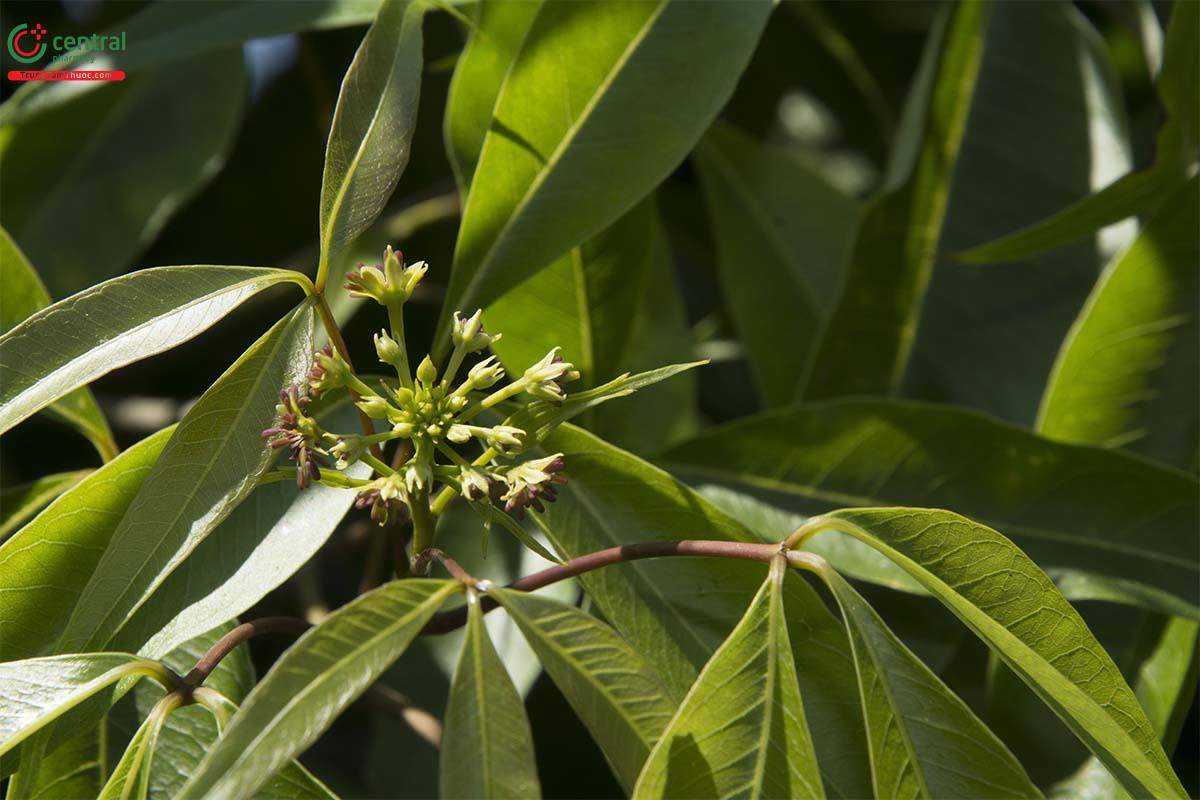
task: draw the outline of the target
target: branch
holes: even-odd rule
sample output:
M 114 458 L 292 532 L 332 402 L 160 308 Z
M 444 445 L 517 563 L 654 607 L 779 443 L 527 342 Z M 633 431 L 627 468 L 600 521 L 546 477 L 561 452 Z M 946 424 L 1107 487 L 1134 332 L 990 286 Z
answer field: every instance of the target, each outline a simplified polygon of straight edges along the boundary
M 278 632 L 298 635 L 303 633 L 311 626 L 305 621 L 290 617 L 268 617 L 240 624 L 216 642 L 197 663 L 184 679 L 185 686 L 192 688 L 200 686 L 217 666 L 221 660 L 240 644 L 257 635 Z
M 717 540 L 674 540 L 669 541 L 637 543 L 600 550 L 520 578 L 508 584 L 506 588 L 522 591 L 533 591 L 586 572 L 615 564 L 662 557 L 715 557 L 768 562 L 782 551 L 779 544 L 734 542 Z M 463 607 L 435 614 L 423 630 L 421 635 L 436 635 L 453 631 L 466 623 L 467 609 Z M 497 607 L 497 603 L 484 594 L 480 607 L 485 613 Z

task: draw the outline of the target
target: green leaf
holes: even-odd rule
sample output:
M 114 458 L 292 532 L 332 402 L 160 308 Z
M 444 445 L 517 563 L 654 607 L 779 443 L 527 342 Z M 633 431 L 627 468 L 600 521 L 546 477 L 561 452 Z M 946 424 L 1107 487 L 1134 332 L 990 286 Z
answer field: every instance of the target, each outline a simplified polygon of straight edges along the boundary
M 627 788 L 633 786 L 646 759 L 676 710 L 653 668 L 636 649 L 605 624 L 570 605 L 552 599 L 508 590 L 492 589 L 487 593 L 500 603 L 521 630 L 549 674 L 604 753 L 619 780 Z
M 770 574 L 740 622 L 709 660 L 650 755 L 633 792 L 633 798 L 690 797 L 825 797 L 803 705 L 784 616 L 783 591 L 786 562 L 778 557 L 771 563 Z
M 50 653 L 120 521 L 173 432 L 173 425 L 130 447 L 62 495 L 0 547 L 0 640 L 4 659 L 28 658 Z
M 956 166 L 939 248 L 953 249 L 1036 219 L 1093 190 L 1127 170 L 1132 160 L 1121 88 L 1104 45 L 1092 25 L 1075 6 L 1067 3 L 1001 4 L 994 5 L 972 107 Z M 1030 428 L 1057 349 L 1109 256 L 1131 239 L 1137 226 L 1131 221 L 1058 253 L 997 269 L 938 264 L 929 287 L 903 393 L 921 399 L 969 406 Z
M 1198 625 L 1192 621 L 1176 619 L 1168 622 L 1154 651 L 1138 670 L 1134 688 L 1143 708 L 1168 752 L 1172 750 L 1196 692 Z M 1050 796 L 1056 800 L 1127 800 L 1128 796 L 1100 761 L 1093 756 L 1070 778 L 1052 787 Z
M 259 486 L 171 572 L 148 600 L 127 621 L 113 639 L 114 647 L 158 658 L 190 638 L 196 630 L 205 630 L 232 616 L 245 612 L 294 574 L 318 552 L 355 501 L 355 492 L 318 485 L 300 491 L 289 481 Z M 358 423 L 354 408 L 346 398 L 330 408 L 314 410 L 314 415 L 327 430 L 353 430 Z M 365 478 L 370 469 L 361 464 L 352 466 L 346 473 L 355 478 Z
M 616 565 L 582 575 L 578 578 L 596 608 L 656 670 L 671 701 L 680 702 L 699 672 L 742 615 L 762 581 L 762 566 L 754 563 L 719 559 L 671 559 Z M 752 534 L 667 473 L 573 426 L 565 425 L 545 442 L 544 452 L 564 452 L 570 483 L 543 515 L 534 517 L 563 558 L 577 557 L 603 548 L 647 541 L 697 537 L 754 541 Z M 854 668 L 844 630 L 808 583 L 793 575 L 784 583 L 784 597 L 802 694 L 810 700 L 806 710 L 813 729 L 822 732 L 814 743 L 827 791 L 833 796 L 856 798 L 870 794 L 864 736 L 855 687 L 843 677 Z
M 380 0 L 327 0 L 320 3 L 270 4 L 231 2 L 152 4 L 110 27 L 101 35 L 120 35 L 123 31 L 130 46 L 126 50 L 106 52 L 103 68 L 145 72 L 147 67 L 154 67 L 232 46 L 238 46 L 251 39 L 309 30 L 319 30 L 370 23 L 377 10 Z M 60 104 L 72 102 L 93 90 L 111 88 L 103 82 L 76 82 L 45 81 L 23 83 L 0 108 L 0 125 L 17 125 Z
M 96 653 L 98 654 L 53 656 L 0 663 L 0 707 L 6 710 L 0 717 L 0 755 L 8 753 L 26 739 L 83 702 L 125 678 L 136 676 L 149 676 L 165 685 L 168 681 L 166 670 L 156 662 L 123 653 Z
M 1045 219 L 1007 235 L 955 254 L 954 259 L 964 263 L 979 264 L 1027 258 L 1086 236 L 1104 226 L 1130 216 L 1155 209 L 1165 195 L 1186 179 L 1195 168 L 1197 143 L 1200 136 L 1197 127 L 1200 79 L 1195 31 L 1200 23 L 1196 4 L 1184 2 L 1173 5 L 1167 32 L 1163 64 L 1158 76 L 1157 89 L 1166 112 L 1166 120 L 1158 134 L 1155 163 L 1144 171 L 1128 173 L 1096 193 L 1083 198 Z
M 182 704 L 182 698 L 173 694 L 156 705 L 136 732 L 99 795 L 97 800 L 126 800 L 130 798 L 145 800 L 149 797 L 150 780 L 153 767 L 153 761 L 159 738 L 169 717 Z
M 190 266 L 149 269 L 109 280 L 40 311 L 0 337 L 0 366 L 7 376 L 0 389 L 0 432 L 6 431 L 41 408 L 114 369 L 171 348 L 198 335 L 251 296 L 272 285 L 290 281 L 305 287 L 307 280 L 302 274 L 286 270 L 217 266 Z
M 334 612 L 320 625 L 307 633 L 277 661 L 272 669 L 255 688 L 229 724 L 218 744 L 209 751 L 178 796 L 183 798 L 248 796 L 312 743 L 333 721 L 335 717 L 395 661 L 447 597 L 459 588 L 457 582 L 411 579 L 393 582 L 361 596 Z
M 577 366 L 583 376 L 573 393 L 629 370 L 647 369 L 692 358 L 691 334 L 686 327 L 665 234 L 652 197 L 640 204 L 609 228 L 517 286 L 488 307 L 484 316 L 489 330 L 505 333 L 493 348 L 511 374 L 519 374 L 558 345 L 564 358 Z M 589 426 L 612 442 L 651 453 L 695 426 L 694 381 L 688 376 L 641 393 L 609 414 L 608 408 L 589 417 Z
M 730 95 L 753 50 L 773 5 L 765 2 L 657 2 L 621 4 L 590 2 L 542 3 L 500 90 L 465 205 L 441 327 L 448 328 L 451 311 L 485 305 L 615 221 L 672 171 L 681 162 Z M 662 93 L 646 87 L 687 85 L 690 91 Z
M 450 689 L 440 754 L 440 796 L 447 798 L 534 798 L 541 796 L 530 728 L 523 704 L 484 627 L 478 595 L 469 590 L 466 638 Z
M 6 230 L 0 227 L 0 334 L 5 333 L 37 311 L 50 304 L 50 297 L 36 272 Z M 104 460 L 109 460 L 119 452 L 107 422 L 89 389 L 81 388 L 65 396 L 46 409 L 75 427 L 92 442 Z M 4 531 L 0 527 L 0 538 Z
M 883 192 L 868 202 L 852 246 L 842 297 L 827 319 L 800 395 L 814 399 L 849 394 L 887 394 L 897 390 L 910 354 L 925 293 L 931 274 L 956 160 L 970 106 L 983 47 L 989 7 L 977 2 L 946 8 L 933 30 L 905 112 Z
M 898 639 L 869 604 L 822 558 L 806 559 L 801 565 L 819 574 L 834 595 L 850 630 L 872 755 L 872 773 L 877 797 L 909 796 L 934 798 L 999 797 L 1033 798 L 1042 796 L 1011 753 L 957 695 Z
M 509 69 L 540 7 L 540 2 L 511 3 L 500 0 L 483 0 L 474 5 L 474 23 L 466 46 L 457 61 L 448 96 L 443 128 L 446 151 L 461 193 L 465 196 L 469 189 L 492 117 L 494 108 Z
M 4 540 L 49 503 L 92 473 L 91 469 L 79 470 L 48 475 L 31 482 L 3 488 L 0 492 L 0 541 Z
M 260 435 L 275 420 L 275 403 L 281 390 L 304 376 L 312 360 L 313 310 L 307 300 L 254 343 L 196 403 L 176 429 L 111 538 L 59 640 L 59 652 L 77 652 L 102 647 L 162 585 L 171 573 L 251 491 L 277 454 Z
M 424 0 L 384 0 L 380 5 L 377 17 L 365 36 L 343 80 L 328 141 L 320 200 L 320 233 L 321 251 L 316 286 L 323 289 L 330 263 L 336 263 L 342 251 L 377 218 L 407 165 L 416 121 L 423 63 L 422 46 L 422 23 L 427 4 Z
M 947 511 L 893 508 L 837 511 L 808 522 L 809 529 L 835 529 L 877 547 L 913 575 L 1017 673 L 1134 795 L 1157 798 L 1187 797 L 1135 695 L 1078 614 L 1054 587 L 1049 578 L 1009 540 L 987 527 Z
M 220 694 L 218 698 L 210 698 L 219 704 L 216 710 L 197 704 L 178 709 L 168 717 L 157 742 L 158 756 L 149 767 L 149 793 L 151 798 L 171 798 L 176 796 L 204 756 L 218 740 L 221 719 L 236 712 L 237 705 L 254 686 L 255 676 L 248 648 L 242 645 L 226 655 L 205 680 L 203 686 Z M 332 793 L 294 760 L 254 795 L 258 798 L 332 798 Z M 179 674 L 186 674 L 219 638 L 231 630 L 236 624 L 231 622 L 185 642 L 164 657 L 163 662 Z M 146 720 L 162 695 L 161 691 L 142 683 L 135 691 L 139 716 Z
M 690 479 L 718 482 L 808 515 L 839 507 L 901 505 L 950 508 L 1003 531 L 1037 562 L 1048 568 L 1072 568 L 1159 588 L 1194 606 L 1200 563 L 1200 543 L 1196 534 L 1200 500 L 1195 477 L 1121 453 L 1054 442 L 972 412 L 908 402 L 873 400 L 843 400 L 779 410 L 715 428 L 664 454 L 663 461 Z
M 53 296 L 65 296 L 127 270 L 175 213 L 218 173 L 232 149 L 246 103 L 246 71 L 241 48 L 211 53 L 155 70 L 135 72 L 119 83 L 108 83 L 104 90 L 12 128 L 2 149 L 5 167 L 0 184 L 6 200 L 0 218 L 41 273 Z M 129 37 L 130 51 L 139 49 L 135 39 Z M 97 63 L 87 69 L 103 69 Z
M 1193 410 L 1200 387 L 1200 330 L 1196 318 L 1196 298 L 1200 288 L 1200 244 L 1194 234 L 1196 221 L 1200 216 L 1200 179 L 1195 178 L 1165 199 L 1158 212 L 1146 222 L 1133 245 L 1106 268 L 1061 349 L 1043 398 L 1037 429 L 1050 438 L 1126 449 L 1185 469 L 1194 462 L 1199 431 Z
M 844 262 L 858 212 L 856 202 L 828 184 L 819 174 L 782 149 L 762 145 L 730 125 L 716 124 L 704 138 L 694 156 L 714 234 L 722 290 L 765 406 L 777 406 L 797 399 L 807 357 L 815 345 L 821 326 L 837 302 L 844 277 Z
M 77 734 L 41 760 L 38 777 L 29 793 L 30 800 L 91 800 L 99 794 L 106 777 L 105 755 L 102 751 L 106 721 L 101 721 L 100 727 Z

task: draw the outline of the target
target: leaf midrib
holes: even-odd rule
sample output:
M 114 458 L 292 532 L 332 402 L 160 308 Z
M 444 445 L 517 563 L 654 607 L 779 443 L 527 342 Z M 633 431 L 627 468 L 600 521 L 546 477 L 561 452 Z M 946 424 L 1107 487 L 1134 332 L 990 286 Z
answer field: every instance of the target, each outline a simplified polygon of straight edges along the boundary
M 492 242 L 470 277 L 458 303 L 463 308 L 471 305 L 478 286 L 496 253 L 511 234 L 513 221 L 519 218 L 562 158 L 565 152 L 591 117 L 597 106 L 656 24 L 669 4 L 669 0 L 659 0 L 659 7 L 650 14 L 594 91 L 578 117 L 567 130 L 560 141 L 524 192 L 508 217 L 508 221 Z M 484 161 L 488 143 L 495 135 L 489 128 L 474 171 L 478 175 L 478 166 Z M 511 66 L 497 95 L 496 104 L 493 109 L 493 117 L 508 87 L 508 79 L 512 72 Z M 516 63 L 520 56 L 519 51 L 512 63 Z M 468 194 L 468 202 L 476 193 Z M 466 209 L 462 217 L 466 220 Z M 536 17 L 530 28 L 536 24 Z

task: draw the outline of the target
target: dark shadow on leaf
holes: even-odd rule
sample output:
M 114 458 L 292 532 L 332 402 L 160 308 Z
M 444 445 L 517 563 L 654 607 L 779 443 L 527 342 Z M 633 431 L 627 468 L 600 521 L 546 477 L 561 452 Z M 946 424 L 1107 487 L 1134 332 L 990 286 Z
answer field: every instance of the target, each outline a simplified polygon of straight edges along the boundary
M 532 155 L 543 167 L 547 162 L 546 157 L 527 139 L 522 134 L 510 127 L 500 120 L 493 118 L 488 130 L 508 139 Z
M 686 735 L 674 737 L 671 743 L 667 769 L 668 773 L 663 796 L 667 798 L 714 798 L 719 795 L 709 764 L 700 750 L 693 734 Z

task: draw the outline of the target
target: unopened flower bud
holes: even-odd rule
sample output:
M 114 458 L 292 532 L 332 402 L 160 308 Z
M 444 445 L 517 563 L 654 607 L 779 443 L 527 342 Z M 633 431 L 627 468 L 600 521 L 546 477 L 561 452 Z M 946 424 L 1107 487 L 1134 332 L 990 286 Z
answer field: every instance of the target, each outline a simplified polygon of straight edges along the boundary
M 488 479 L 481 471 L 473 467 L 465 466 L 461 468 L 460 477 L 463 495 L 470 500 L 477 501 L 489 497 L 490 485 Z
M 525 435 L 525 431 L 516 427 L 504 425 L 498 425 L 489 429 L 485 439 L 490 446 L 502 449 L 507 446 L 520 446 Z
M 462 319 L 458 311 L 454 312 L 454 324 L 451 332 L 453 344 L 457 347 L 462 347 L 466 352 L 471 353 L 482 350 L 501 338 L 501 334 L 489 335 L 483 330 L 482 319 L 482 310 L 480 309 L 467 319 Z
M 385 331 L 382 331 L 374 336 L 374 341 L 377 353 L 381 362 L 394 366 L 401 362 L 403 353 L 398 343 Z
M 427 355 L 422 361 L 417 369 L 417 379 L 426 386 L 432 387 L 436 381 L 437 377 L 437 369 L 430 357 Z
M 376 396 L 362 397 L 355 405 L 365 414 L 372 419 L 387 419 L 394 411 L 390 405 L 384 398 Z
M 472 427 L 461 424 L 452 424 L 447 431 L 446 438 L 455 443 L 464 443 L 470 440 L 472 436 Z

